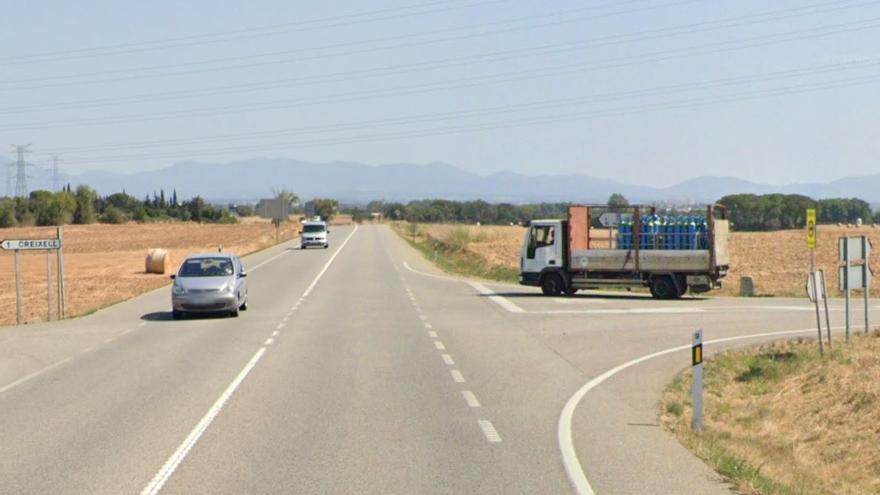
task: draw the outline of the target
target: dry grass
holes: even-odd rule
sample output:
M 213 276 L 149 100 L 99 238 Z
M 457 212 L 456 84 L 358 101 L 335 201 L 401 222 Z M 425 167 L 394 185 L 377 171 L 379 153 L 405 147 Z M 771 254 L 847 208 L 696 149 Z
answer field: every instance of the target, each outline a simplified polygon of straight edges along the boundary
M 851 347 L 836 341 L 834 352 L 820 359 L 815 341 L 803 340 L 776 343 L 749 350 L 725 353 L 706 362 L 705 432 L 698 436 L 691 432 L 690 371 L 678 376 L 665 394 L 661 422 L 686 445 L 730 479 L 744 492 L 762 494 L 859 494 L 880 493 L 880 343 L 880 333 L 855 338 Z
M 809 252 L 806 247 L 805 232 L 800 229 L 774 232 L 733 232 L 730 239 L 731 269 L 725 281 L 725 289 L 712 293 L 722 295 L 739 295 L 740 276 L 751 276 L 755 278 L 759 294 L 777 296 L 803 296 L 805 283 L 809 269 Z M 419 227 L 426 236 L 446 242 L 452 237 L 469 240 L 464 250 L 480 257 L 490 265 L 511 269 L 518 269 L 521 244 L 525 233 L 525 228 L 516 226 L 424 225 Z M 868 235 L 880 250 L 880 230 L 865 226 L 859 229 L 831 226 L 820 226 L 816 256 L 816 267 L 825 270 L 830 294 L 835 294 L 838 283 L 837 262 L 837 239 L 842 236 Z M 880 273 L 880 264 L 876 261 L 872 265 L 874 273 Z M 871 292 L 875 295 L 880 295 L 880 283 Z
M 64 251 L 66 307 L 68 316 L 81 315 L 170 283 L 168 275 L 146 274 L 144 263 L 148 249 L 161 247 L 169 250 L 174 270 L 187 254 L 200 251 L 214 251 L 222 244 L 224 250 L 243 255 L 275 244 L 275 228 L 266 221 L 250 219 L 246 222 L 231 225 L 197 224 L 187 223 L 106 225 L 102 224 L 65 226 L 64 231 L 65 246 Z M 22 255 L 24 319 L 29 322 L 45 320 L 47 315 L 46 270 L 46 253 L 38 251 Z M 15 324 L 14 255 L 10 252 L 0 252 L 0 325 Z M 55 228 L 34 228 L 0 229 L 0 239 L 55 237 Z M 296 235 L 299 223 L 282 225 L 282 239 L 290 239 Z

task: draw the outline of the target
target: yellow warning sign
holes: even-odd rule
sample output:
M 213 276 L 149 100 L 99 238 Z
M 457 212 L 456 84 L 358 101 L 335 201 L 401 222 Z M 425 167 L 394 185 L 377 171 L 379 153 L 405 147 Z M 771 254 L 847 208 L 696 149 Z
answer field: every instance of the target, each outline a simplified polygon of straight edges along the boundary
M 816 210 L 811 208 L 806 210 L 807 243 L 808 249 L 815 250 L 816 248 L 817 228 L 816 223 Z

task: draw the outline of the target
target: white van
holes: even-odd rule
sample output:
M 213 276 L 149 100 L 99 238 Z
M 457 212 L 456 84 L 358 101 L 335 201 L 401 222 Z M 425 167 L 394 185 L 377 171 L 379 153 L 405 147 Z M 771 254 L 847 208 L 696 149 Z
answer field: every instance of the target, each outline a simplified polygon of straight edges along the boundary
M 321 246 L 324 248 L 329 248 L 329 241 L 328 237 L 329 231 L 326 222 L 320 220 L 316 221 L 311 221 L 303 222 L 303 231 L 301 237 L 301 248 L 304 249 L 311 246 Z

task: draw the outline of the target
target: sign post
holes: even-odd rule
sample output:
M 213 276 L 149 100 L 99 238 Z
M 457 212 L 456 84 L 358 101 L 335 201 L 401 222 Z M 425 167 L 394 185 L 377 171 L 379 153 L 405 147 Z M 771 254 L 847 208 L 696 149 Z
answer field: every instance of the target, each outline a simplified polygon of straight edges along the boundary
M 21 325 L 22 321 L 21 251 L 47 250 L 47 286 L 48 320 L 52 319 L 52 274 L 51 251 L 57 250 L 59 258 L 59 283 L 60 291 L 59 296 L 61 307 L 58 317 L 63 318 L 63 264 L 61 255 L 62 245 L 61 229 L 59 226 L 58 231 L 59 236 L 55 239 L 9 239 L 0 241 L 0 249 L 14 251 L 15 261 L 16 312 L 16 323 Z
M 814 303 L 817 323 L 818 339 L 820 356 L 824 356 L 823 338 L 822 333 L 819 298 L 823 296 L 819 293 L 820 289 L 819 285 L 820 281 L 816 271 L 811 271 L 810 276 L 811 296 Z
M 692 428 L 698 433 L 702 432 L 704 420 L 703 415 L 703 333 L 701 329 L 693 334 L 692 349 L 692 371 L 693 375 L 692 390 L 693 415 L 692 422 Z
M 58 281 L 58 302 L 59 306 L 58 319 L 64 319 L 65 315 L 65 301 L 64 278 L 63 249 L 63 227 L 59 226 L 56 231 L 58 242 L 59 240 L 59 247 L 57 250 L 57 267 L 59 276 Z
M 862 236 L 862 251 L 864 262 L 863 290 L 864 300 L 864 306 L 865 334 L 869 333 L 869 303 L 870 281 L 870 275 L 871 275 L 869 263 L 870 257 L 871 244 L 867 236 Z
M 839 239 L 840 277 L 841 290 L 845 290 L 846 302 L 846 330 L 847 342 L 849 342 L 850 322 L 851 309 L 850 304 L 850 289 L 859 289 L 863 290 L 865 318 L 865 334 L 870 329 L 869 314 L 869 293 L 873 276 L 869 264 L 872 245 L 866 235 L 857 237 L 843 237 Z

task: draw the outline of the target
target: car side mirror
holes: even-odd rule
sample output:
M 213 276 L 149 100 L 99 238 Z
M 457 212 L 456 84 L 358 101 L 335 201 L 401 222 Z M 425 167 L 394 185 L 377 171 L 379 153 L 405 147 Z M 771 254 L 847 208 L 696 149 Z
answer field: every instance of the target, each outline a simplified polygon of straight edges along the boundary
M 239 274 L 239 278 L 242 278 L 247 277 L 247 272 L 240 272 Z
M 175 279 L 176 278 L 176 274 L 171 274 L 170 277 L 171 279 Z

